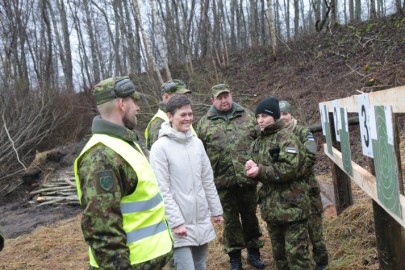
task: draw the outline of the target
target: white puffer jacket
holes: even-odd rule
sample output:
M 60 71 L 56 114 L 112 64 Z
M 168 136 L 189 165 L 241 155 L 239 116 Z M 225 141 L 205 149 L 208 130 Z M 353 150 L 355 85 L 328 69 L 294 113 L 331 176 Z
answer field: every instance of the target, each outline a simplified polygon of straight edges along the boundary
M 215 239 L 215 231 L 211 222 L 211 216 L 218 216 L 224 214 L 213 179 L 213 173 L 210 162 L 200 139 L 194 136 L 190 130 L 187 133 L 179 132 L 172 128 L 169 123 L 163 123 L 159 133 L 159 138 L 152 146 L 150 153 L 150 162 L 156 176 L 165 204 L 165 210 L 168 221 L 171 228 L 184 224 L 187 230 L 187 237 L 177 237 L 174 233 L 174 247 L 191 246 L 196 246 L 204 244 Z

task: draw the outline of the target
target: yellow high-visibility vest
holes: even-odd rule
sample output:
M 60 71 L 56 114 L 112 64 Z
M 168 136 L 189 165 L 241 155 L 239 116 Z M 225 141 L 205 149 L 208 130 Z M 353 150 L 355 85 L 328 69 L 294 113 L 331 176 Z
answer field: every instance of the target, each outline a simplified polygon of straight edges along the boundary
M 101 143 L 110 148 L 127 161 L 137 174 L 138 182 L 136 189 L 132 194 L 125 196 L 121 199 L 121 209 L 123 217 L 123 228 L 127 236 L 127 243 L 130 253 L 130 261 L 131 265 L 148 261 L 168 253 L 172 248 L 172 239 L 170 229 L 166 220 L 163 200 L 154 174 L 147 159 L 143 154 L 139 146 L 135 143 L 139 151 L 135 150 L 131 145 L 124 141 L 107 135 L 99 134 L 95 134 L 91 138 L 75 161 L 74 168 L 78 197 L 80 202 L 82 194 L 78 170 L 78 166 L 82 156 L 92 147 L 97 144 Z M 90 248 L 89 249 L 90 265 L 97 268 L 99 267 Z

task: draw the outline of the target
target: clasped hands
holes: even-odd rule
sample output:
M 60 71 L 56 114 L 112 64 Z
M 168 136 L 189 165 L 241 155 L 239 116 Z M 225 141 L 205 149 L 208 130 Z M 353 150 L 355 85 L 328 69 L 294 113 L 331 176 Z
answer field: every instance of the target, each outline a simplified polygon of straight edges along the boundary
M 254 178 L 258 175 L 259 172 L 259 168 L 257 164 L 253 161 L 252 160 L 248 160 L 245 165 L 245 172 L 247 177 Z

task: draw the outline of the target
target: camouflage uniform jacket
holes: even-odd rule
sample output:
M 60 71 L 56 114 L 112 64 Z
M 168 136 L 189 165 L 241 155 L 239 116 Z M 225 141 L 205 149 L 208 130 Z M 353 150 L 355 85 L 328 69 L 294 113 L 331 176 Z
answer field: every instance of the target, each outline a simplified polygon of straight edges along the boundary
M 314 167 L 316 160 L 316 155 L 317 145 L 313 135 L 308 128 L 297 124 L 297 120 L 293 118 L 293 120 L 286 124 L 285 127 L 287 131 L 291 132 L 297 136 L 300 141 L 304 146 L 306 151 L 305 166 L 305 171 L 304 175 L 307 180 L 310 187 L 310 195 L 313 193 L 319 194 L 320 188 L 315 176 L 313 165 Z
M 81 225 L 84 237 L 88 245 L 92 248 L 94 257 L 99 265 L 106 269 L 131 269 L 128 247 L 126 245 L 126 234 L 122 226 L 123 222 L 123 218 L 121 210 L 121 198 L 134 192 L 138 181 L 136 173 L 133 169 L 124 159 L 111 149 L 102 144 L 97 144 L 85 153 L 79 162 L 79 177 L 81 181 L 82 192 L 81 203 L 83 210 Z M 136 138 L 136 134 L 127 129 L 114 124 L 98 116 L 93 119 L 92 134 L 104 134 L 116 137 L 126 141 L 132 145 Z M 111 189 L 107 191 L 100 186 L 100 181 L 95 180 L 103 171 L 112 171 L 113 175 L 113 184 Z
M 277 122 L 267 127 L 262 131 L 260 136 L 252 145 L 251 158 L 259 165 L 259 172 L 257 178 L 263 184 L 258 193 L 262 218 L 268 222 L 278 224 L 302 220 L 307 218 L 309 214 L 310 204 L 308 196 L 308 184 L 300 175 L 300 171 L 304 161 L 305 155 L 305 150 L 297 137 L 283 129 L 284 124 L 284 120 L 278 120 Z
M 226 112 L 220 112 L 212 105 L 206 115 L 202 117 L 198 123 L 196 132 L 198 136 L 202 141 L 209 157 L 214 173 L 215 184 L 218 190 L 237 185 L 241 186 L 248 185 L 256 185 L 256 183 L 246 178 L 244 171 L 244 164 L 249 158 L 249 154 L 250 145 L 259 134 L 256 128 L 256 122 L 254 114 L 245 108 L 234 102 L 230 111 Z
M 146 139 L 146 146 L 149 151 L 151 148 L 151 147 L 156 140 L 158 140 L 159 135 L 159 131 L 161 127 L 161 126 L 163 122 L 164 124 L 165 120 L 159 117 L 156 117 L 152 122 L 152 120 L 149 122 L 147 127 L 148 131 L 148 135 Z M 159 103 L 159 110 L 160 110 L 166 113 L 166 104 L 162 103 Z

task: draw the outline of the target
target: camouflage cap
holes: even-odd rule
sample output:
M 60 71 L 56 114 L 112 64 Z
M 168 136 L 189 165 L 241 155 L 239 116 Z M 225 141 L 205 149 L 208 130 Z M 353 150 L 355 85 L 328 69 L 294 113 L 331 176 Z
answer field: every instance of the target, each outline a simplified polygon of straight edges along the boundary
M 122 98 L 131 97 L 136 100 L 140 100 L 141 96 L 139 92 L 135 91 L 135 86 L 129 78 L 128 75 L 124 77 L 114 77 L 106 79 L 96 84 L 94 88 L 93 95 L 97 105 L 100 105 L 109 101 L 113 100 L 117 98 Z
M 291 113 L 292 111 L 292 107 L 290 103 L 284 100 L 283 100 L 279 102 L 280 112 Z
M 215 98 L 220 94 L 226 92 L 230 93 L 229 85 L 225 84 L 216 84 L 218 85 L 214 85 L 210 90 L 213 97 Z
M 186 85 L 183 80 L 174 79 L 166 82 L 162 85 L 161 90 L 162 95 L 166 93 L 171 94 L 177 93 L 178 94 L 182 94 L 191 93 L 192 91 L 186 88 Z

